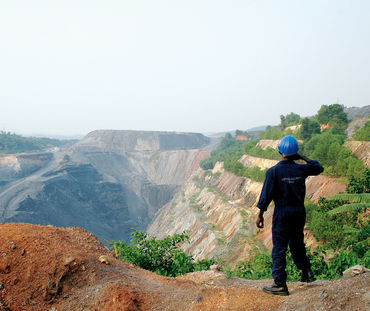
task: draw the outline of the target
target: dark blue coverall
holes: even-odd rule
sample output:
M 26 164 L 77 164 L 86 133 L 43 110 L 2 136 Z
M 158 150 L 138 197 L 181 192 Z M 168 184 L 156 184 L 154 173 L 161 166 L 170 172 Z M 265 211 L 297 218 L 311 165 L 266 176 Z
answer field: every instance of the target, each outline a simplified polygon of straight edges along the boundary
M 323 168 L 317 161 L 313 160 L 306 164 L 298 164 L 291 160 L 284 160 L 269 169 L 266 173 L 265 181 L 263 187 L 257 207 L 262 211 L 266 211 L 269 204 L 273 200 L 275 205 L 272 228 L 273 247 L 272 254 L 273 263 L 272 274 L 275 282 L 286 282 L 287 277 L 285 269 L 286 267 L 286 254 L 288 243 L 294 262 L 299 270 L 310 269 L 310 263 L 306 253 L 304 241 L 304 229 L 306 214 L 304 204 L 304 200 L 306 192 L 305 179 L 311 175 L 317 175 L 323 172 Z

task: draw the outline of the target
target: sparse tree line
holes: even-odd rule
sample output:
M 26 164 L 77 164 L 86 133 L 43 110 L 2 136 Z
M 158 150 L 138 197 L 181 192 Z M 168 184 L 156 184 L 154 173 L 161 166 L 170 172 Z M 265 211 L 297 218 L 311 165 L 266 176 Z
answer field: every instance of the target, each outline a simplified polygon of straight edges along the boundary
M 348 125 L 348 119 L 343 106 L 336 104 L 327 106 L 323 105 L 318 112 L 313 118 L 301 118 L 298 114 L 292 113 L 280 117 L 281 123 L 279 128 L 273 127 L 268 127 L 259 137 L 247 142 L 238 141 L 229 134 L 226 135 L 219 146 L 211 153 L 211 157 L 204 160 L 200 164 L 203 169 L 207 170 L 213 168 L 216 162 L 220 161 L 225 163 L 225 169 L 239 176 L 243 176 L 258 181 L 263 181 L 265 172 L 257 168 L 250 169 L 243 166 L 239 161 L 243 154 L 247 154 L 258 157 L 277 160 L 281 158 L 277 150 L 270 148 L 264 150 L 257 145 L 259 139 L 272 139 L 277 140 L 282 138 L 287 135 L 292 135 L 304 141 L 300 146 L 300 151 L 309 157 L 316 159 L 325 167 L 325 174 L 334 177 L 344 177 L 357 176 L 361 175 L 365 168 L 363 162 L 357 159 L 350 149 L 344 146 L 347 137 L 345 131 Z M 362 128 L 357 130 L 354 136 L 354 139 L 368 140 L 370 135 L 370 121 Z M 286 128 L 291 125 L 300 125 L 296 131 Z M 321 132 L 321 124 L 326 125 L 326 129 Z
M 44 150 L 48 148 L 59 146 L 72 142 L 69 140 L 62 140 L 47 138 L 26 137 L 9 132 L 0 131 L 0 154 L 18 153 L 35 152 Z

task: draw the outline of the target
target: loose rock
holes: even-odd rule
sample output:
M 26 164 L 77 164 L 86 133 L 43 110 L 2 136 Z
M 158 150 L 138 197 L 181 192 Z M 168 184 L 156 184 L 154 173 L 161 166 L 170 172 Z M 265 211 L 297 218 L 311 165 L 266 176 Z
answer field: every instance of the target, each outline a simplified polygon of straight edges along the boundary
M 104 264 L 108 265 L 110 264 L 108 257 L 105 255 L 103 255 L 99 257 L 99 261 L 102 263 L 106 263 Z

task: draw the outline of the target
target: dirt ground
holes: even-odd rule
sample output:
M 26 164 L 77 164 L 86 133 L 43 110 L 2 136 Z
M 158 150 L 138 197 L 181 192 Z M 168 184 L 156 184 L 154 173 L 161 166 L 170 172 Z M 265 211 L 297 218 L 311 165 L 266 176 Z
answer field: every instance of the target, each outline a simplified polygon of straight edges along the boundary
M 80 228 L 56 228 L 58 227 L 8 223 L 0 225 L 0 311 L 9 311 L 32 310 L 36 311 L 89 310 L 109 311 L 150 310 L 171 310 L 175 311 L 188 310 L 253 310 L 257 311 L 272 310 L 370 310 L 370 274 L 366 273 L 355 277 L 333 281 L 317 281 L 311 284 L 289 283 L 290 296 L 284 297 L 269 295 L 261 291 L 261 287 L 271 284 L 271 280 L 253 281 L 235 278 L 229 279 L 221 272 L 207 271 L 193 273 L 177 278 L 166 278 L 115 259 L 113 255 L 95 236 Z M 102 255 L 106 255 L 110 264 L 101 263 L 98 258 Z

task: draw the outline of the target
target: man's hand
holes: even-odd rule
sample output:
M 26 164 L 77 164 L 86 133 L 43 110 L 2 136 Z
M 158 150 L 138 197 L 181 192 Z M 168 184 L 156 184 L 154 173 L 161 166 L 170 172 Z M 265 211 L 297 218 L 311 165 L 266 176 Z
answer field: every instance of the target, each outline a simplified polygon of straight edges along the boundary
M 300 158 L 306 162 L 309 163 L 313 161 L 309 158 L 305 156 L 301 155 L 300 154 Z
M 264 222 L 263 213 L 260 212 L 257 218 L 256 222 L 256 226 L 259 228 L 263 228 L 264 226 Z
M 291 160 L 300 160 L 302 158 L 300 154 L 296 153 L 298 154 L 293 155 L 289 157 Z

